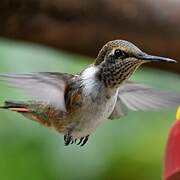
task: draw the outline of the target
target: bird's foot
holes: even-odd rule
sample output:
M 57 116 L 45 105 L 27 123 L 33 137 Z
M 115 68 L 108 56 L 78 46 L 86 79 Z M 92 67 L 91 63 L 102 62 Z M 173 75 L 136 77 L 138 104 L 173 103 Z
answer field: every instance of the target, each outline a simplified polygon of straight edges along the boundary
M 77 144 L 77 145 L 84 146 L 87 142 L 89 138 L 89 135 L 88 135 L 84 137 L 81 137 L 78 143 Z
M 75 143 L 77 145 L 84 146 L 87 142 L 89 138 L 89 135 L 85 136 L 86 137 L 81 137 L 79 141 L 80 142 L 76 142 L 79 140 L 77 139 L 73 139 L 73 138 L 70 134 L 66 134 L 65 136 L 64 134 L 64 138 L 65 146 L 66 146 L 70 144 L 74 144 Z
M 64 134 L 64 140 L 65 146 L 69 146 L 67 145 L 72 144 L 74 143 L 73 140 L 72 136 L 70 134 L 66 134 L 65 136 Z

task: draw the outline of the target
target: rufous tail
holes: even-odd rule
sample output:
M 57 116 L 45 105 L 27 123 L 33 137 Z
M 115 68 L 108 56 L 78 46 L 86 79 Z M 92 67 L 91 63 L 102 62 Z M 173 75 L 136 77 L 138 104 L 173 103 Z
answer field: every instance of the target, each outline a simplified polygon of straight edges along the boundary
M 7 101 L 5 101 L 4 104 L 4 106 L 0 106 L 0 108 L 6 109 L 10 109 L 9 110 L 21 113 L 24 113 L 29 112 L 29 111 L 26 104 L 21 102 Z
M 29 106 L 31 105 L 25 102 L 8 101 L 5 101 L 4 104 L 4 106 L 0 106 L 1 109 L 7 109 L 11 111 L 17 112 L 30 119 L 38 122 L 46 126 L 50 126 L 51 125 L 49 121 L 49 119 L 46 113 L 48 112 L 41 111 L 43 112 L 38 111 L 38 107 L 40 107 L 36 104 L 33 104 L 37 106 L 36 107 L 34 111 L 31 106 L 32 106 L 34 105 Z

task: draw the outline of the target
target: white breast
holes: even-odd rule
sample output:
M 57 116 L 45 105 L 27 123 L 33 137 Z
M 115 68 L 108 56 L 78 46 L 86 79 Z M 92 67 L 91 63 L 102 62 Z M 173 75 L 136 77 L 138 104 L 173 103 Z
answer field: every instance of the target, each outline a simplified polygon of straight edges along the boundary
M 96 74 L 98 70 L 97 67 L 93 66 L 91 66 L 86 69 L 85 70 L 82 74 L 82 83 L 84 87 L 84 88 L 83 92 L 85 96 L 87 96 L 93 93 L 97 94 L 96 93 L 96 89 L 97 90 L 100 84 L 99 83 L 96 79 Z
M 110 115 L 112 112 L 116 103 L 117 97 L 117 90 L 108 90 L 97 80 L 95 76 L 97 71 L 96 67 L 91 66 L 83 72 L 82 76 L 83 84 L 84 88 L 83 89 L 84 99 L 83 112 L 80 118 L 81 119 L 79 125 L 78 129 L 82 131 L 78 131 L 80 132 L 73 134 L 77 137 L 81 137 L 91 133 L 94 129 L 95 130 L 98 125 L 107 120 Z

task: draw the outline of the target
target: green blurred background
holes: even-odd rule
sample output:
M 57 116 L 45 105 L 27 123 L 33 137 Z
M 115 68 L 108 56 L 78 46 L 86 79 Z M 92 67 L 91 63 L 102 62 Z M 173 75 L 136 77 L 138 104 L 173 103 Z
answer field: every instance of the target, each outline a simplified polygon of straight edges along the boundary
M 160 180 L 161 178 L 165 143 L 169 127 L 175 118 L 175 109 L 170 111 L 144 113 L 142 112 L 134 113 L 130 112 L 128 116 L 117 120 L 109 121 L 100 126 L 92 136 L 86 146 L 82 147 L 74 145 L 65 147 L 63 141 L 63 137 L 52 130 L 44 128 L 37 123 L 28 120 L 16 113 L 0 110 L 0 180 L 57 180 L 90 179 L 99 180 L 103 179 L 140 180 Z M 86 57 L 54 50 L 50 48 L 4 39 L 0 39 L 0 72 L 17 72 L 56 71 L 74 73 L 79 71 L 87 65 L 92 62 L 92 59 Z M 169 90 L 178 92 L 180 88 L 180 76 L 176 74 L 171 73 L 160 70 L 156 70 L 145 67 L 141 67 L 131 79 L 152 85 L 160 89 Z M 1 83 L 0 86 L 0 103 L 2 104 L 4 100 L 20 100 L 26 98 L 22 94 L 12 89 Z

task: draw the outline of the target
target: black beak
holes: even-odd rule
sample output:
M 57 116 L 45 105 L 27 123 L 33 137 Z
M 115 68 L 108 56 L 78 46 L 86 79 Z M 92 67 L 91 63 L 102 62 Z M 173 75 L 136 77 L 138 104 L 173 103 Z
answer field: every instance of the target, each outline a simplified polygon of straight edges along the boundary
M 144 54 L 139 55 L 139 56 L 136 58 L 141 59 L 145 61 L 158 61 L 170 63 L 177 63 L 177 61 L 172 59 L 158 56 L 149 55 L 144 53 Z

